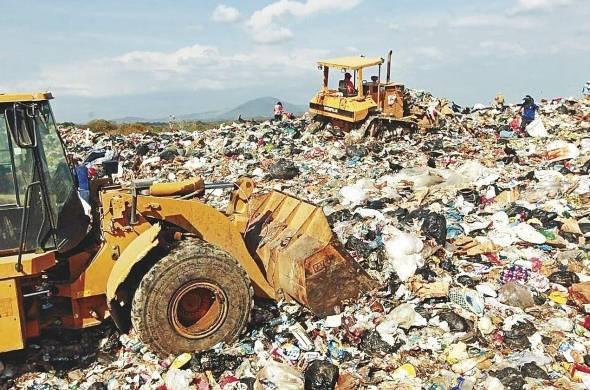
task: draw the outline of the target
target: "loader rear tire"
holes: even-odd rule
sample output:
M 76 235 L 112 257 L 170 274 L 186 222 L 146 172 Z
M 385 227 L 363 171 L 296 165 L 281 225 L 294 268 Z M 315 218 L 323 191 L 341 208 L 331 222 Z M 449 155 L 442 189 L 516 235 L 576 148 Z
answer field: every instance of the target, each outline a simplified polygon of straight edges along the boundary
M 222 341 L 231 344 L 241 333 L 247 324 L 253 303 L 253 293 L 248 276 L 242 267 L 227 253 L 211 245 L 199 240 L 187 240 L 182 242 L 166 256 L 156 263 L 146 274 L 141 281 L 134 295 L 131 313 L 132 324 L 141 341 L 153 351 L 163 356 L 186 352 L 203 351 Z

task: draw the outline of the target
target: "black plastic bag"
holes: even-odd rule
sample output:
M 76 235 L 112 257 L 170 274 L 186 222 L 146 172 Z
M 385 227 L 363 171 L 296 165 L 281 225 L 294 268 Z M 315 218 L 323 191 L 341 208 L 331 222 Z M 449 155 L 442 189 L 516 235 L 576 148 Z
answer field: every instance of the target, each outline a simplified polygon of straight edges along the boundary
M 480 197 L 479 193 L 475 190 L 470 188 L 466 188 L 458 191 L 457 194 L 462 196 L 464 200 L 468 202 L 477 206 L 480 204 Z
M 475 288 L 475 287 L 478 283 L 479 282 L 466 275 L 461 275 L 457 277 L 457 283 L 458 283 L 463 286 L 471 288 Z
M 360 343 L 359 348 L 364 351 L 369 353 L 373 353 L 386 354 L 395 353 L 404 345 L 403 341 L 396 342 L 393 346 L 383 340 L 377 331 L 371 331 L 373 332 L 368 332 L 363 335 Z
M 411 210 L 404 218 L 404 222 L 408 223 L 412 223 L 412 220 L 417 219 L 424 219 L 428 217 L 429 212 L 427 209 L 419 208 L 417 209 Z
M 308 366 L 304 373 L 304 379 L 305 381 L 304 390 L 331 390 L 335 388 L 339 375 L 339 370 L 337 366 L 329 362 L 321 360 L 315 360 Z
M 395 162 L 390 161 L 388 162 L 389 168 L 390 170 L 395 173 L 399 172 L 400 170 L 404 168 L 403 166 Z
M 350 235 L 345 243 L 345 247 L 347 250 L 355 252 L 359 256 L 364 258 L 368 257 L 373 250 L 364 240 L 354 237 L 356 236 Z
M 423 221 L 421 228 L 424 235 L 435 240 L 439 245 L 443 245 L 445 243 L 447 234 L 447 225 L 445 217 L 439 213 L 430 212 Z
M 510 367 L 494 372 L 494 376 L 498 378 L 505 387 L 506 388 L 512 390 L 519 390 L 523 388 L 526 383 L 520 372 L 516 368 Z
M 536 331 L 535 326 L 531 322 L 527 321 L 522 321 L 524 322 L 519 322 L 513 326 L 512 326 L 511 330 L 504 332 L 504 343 L 511 348 L 517 350 L 523 350 L 528 349 L 531 345 L 528 337 L 533 335 Z
M 299 175 L 300 173 L 299 169 L 294 165 L 294 163 L 285 159 L 279 159 L 277 162 L 269 166 L 269 173 L 272 179 L 291 179 Z
M 371 145 L 371 151 L 376 154 L 379 154 L 383 152 L 384 151 L 384 147 L 382 143 L 375 143 Z
M 327 216 L 328 223 L 333 227 L 335 223 L 340 222 L 348 221 L 353 219 L 354 217 L 352 213 L 347 209 L 343 209 L 343 210 L 336 211 Z
M 369 150 L 364 146 L 360 145 L 348 145 L 346 148 L 346 154 L 349 158 L 358 157 L 360 158 L 365 157 L 369 154 Z
M 240 364 L 240 357 L 226 354 L 220 354 L 214 351 L 206 351 L 199 354 L 196 354 L 190 363 L 191 369 L 198 372 L 211 371 L 215 377 L 219 377 L 226 370 L 232 371 L 238 368 Z
M 176 149 L 168 148 L 170 149 L 166 149 L 159 154 L 159 157 L 163 160 L 170 161 L 174 159 L 175 157 L 179 155 L 178 151 Z
M 523 377 L 536 378 L 545 380 L 549 380 L 550 378 L 549 376 L 543 369 L 533 362 L 528 362 L 530 363 L 525 363 L 521 368 L 521 373 Z
M 545 226 L 551 221 L 558 217 L 558 214 L 555 212 L 549 212 L 542 209 L 536 209 L 531 212 L 531 218 L 535 218 L 539 219 L 544 226 Z
M 367 208 L 379 210 L 386 208 L 388 203 L 393 203 L 393 200 L 389 198 L 380 198 L 382 199 L 375 200 L 371 200 L 367 201 L 366 206 Z
M 473 323 L 460 316 L 454 312 L 450 311 L 439 314 L 440 321 L 445 321 L 449 325 L 449 329 L 454 332 L 467 332 L 473 325 Z
M 557 271 L 553 273 L 548 277 L 550 282 L 562 285 L 569 288 L 572 284 L 581 282 L 579 278 L 574 272 L 568 271 Z
M 416 270 L 416 275 L 417 275 L 421 276 L 423 281 L 430 283 L 435 281 L 437 277 L 437 276 L 436 272 L 427 266 L 425 266 Z
M 403 208 L 399 208 L 397 209 L 391 212 L 391 210 L 386 212 L 385 214 L 389 216 L 391 216 L 397 218 L 398 221 L 402 221 L 406 219 L 409 213 L 407 209 Z
M 518 214 L 523 216 L 524 220 L 529 220 L 527 219 L 531 218 L 532 212 L 530 209 L 520 206 L 516 205 L 512 205 L 509 209 L 505 210 L 509 217 L 513 217 L 517 215 Z

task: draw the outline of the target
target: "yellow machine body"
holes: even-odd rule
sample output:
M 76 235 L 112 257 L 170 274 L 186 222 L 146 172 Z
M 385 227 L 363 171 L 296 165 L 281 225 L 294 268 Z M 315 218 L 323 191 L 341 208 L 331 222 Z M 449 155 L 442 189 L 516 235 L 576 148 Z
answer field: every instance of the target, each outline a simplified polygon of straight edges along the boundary
M 363 86 L 363 68 L 370 67 L 383 64 L 383 59 L 379 58 L 360 57 L 342 57 L 318 61 L 318 65 L 323 71 L 323 82 L 322 89 L 310 100 L 310 112 L 316 114 L 342 121 L 352 123 L 360 122 L 367 118 L 370 111 L 378 108 L 377 102 L 369 95 L 364 94 L 364 88 L 358 86 Z M 329 89 L 329 69 L 337 69 L 343 72 L 353 71 L 355 75 L 357 93 L 353 96 L 346 96 L 342 91 L 338 90 Z
M 193 178 L 181 182 L 171 183 L 143 183 L 140 189 L 133 183 L 127 187 L 99 179 L 103 186 L 95 189 L 97 201 L 94 234 L 73 249 L 63 253 L 53 250 L 19 251 L 17 247 L 0 253 L 0 353 L 23 348 L 27 339 L 39 336 L 45 328 L 58 326 L 77 329 L 95 326 L 111 316 L 118 326 L 121 322 L 121 307 L 129 307 L 131 300 L 127 282 L 139 272 L 137 266 L 153 267 L 154 258 L 149 255 L 152 251 L 163 250 L 186 237 L 199 239 L 224 251 L 240 264 L 247 275 L 256 295 L 263 298 L 295 300 L 318 314 L 334 313 L 344 300 L 355 298 L 363 289 L 375 287 L 375 283 L 337 242 L 321 208 L 278 191 L 254 194 L 255 184 L 250 178 L 244 178 L 228 185 L 233 188 L 226 210 L 221 211 L 206 203 L 201 196 L 207 187 L 201 178 Z M 48 93 L 0 94 L 0 103 L 45 101 L 53 97 Z M 53 272 L 63 272 L 65 267 L 68 280 L 57 279 L 49 291 L 38 291 Z M 351 101 L 359 115 L 375 105 L 368 96 L 364 101 L 356 100 Z M 54 307 L 41 309 L 41 301 L 38 296 L 51 297 Z
M 27 338 L 39 336 L 40 332 L 39 324 L 35 321 L 27 322 L 23 305 L 23 298 L 21 292 L 21 284 L 30 278 L 39 277 L 43 272 L 56 264 L 55 252 L 47 252 L 42 254 L 25 254 L 21 260 L 23 266 L 21 271 L 16 271 L 15 266 L 17 259 L 17 255 L 0 256 L 0 328 L 3 332 L 0 336 L 0 352 L 10 351 L 23 348 Z
M 381 69 L 384 59 L 376 57 L 349 56 L 318 61 L 318 68 L 323 71 L 323 81 L 321 90 L 312 97 L 309 104 L 309 112 L 322 118 L 329 119 L 333 124 L 345 130 L 349 130 L 360 125 L 370 117 L 376 117 L 388 120 L 402 119 L 404 115 L 404 86 L 399 83 L 381 82 Z M 354 72 L 355 94 L 348 95 L 345 89 L 341 86 L 337 89 L 330 89 L 329 84 L 329 77 L 330 69 L 335 69 L 343 72 Z M 364 80 L 364 69 L 379 66 L 378 76 L 372 77 L 370 81 Z M 389 58 L 387 72 L 389 77 L 390 60 Z

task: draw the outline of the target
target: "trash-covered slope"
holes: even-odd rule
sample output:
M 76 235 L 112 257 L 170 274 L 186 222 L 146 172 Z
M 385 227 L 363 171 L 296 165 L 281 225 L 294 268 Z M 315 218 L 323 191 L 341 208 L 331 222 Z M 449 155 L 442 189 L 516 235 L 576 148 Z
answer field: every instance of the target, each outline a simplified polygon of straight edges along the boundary
M 107 149 L 107 156 L 118 153 L 122 169 L 120 180 L 155 177 L 165 181 L 203 175 L 207 182 L 233 180 L 244 174 L 256 178 L 259 191 L 276 188 L 321 205 L 340 240 L 370 274 L 380 282 L 381 287 L 349 305 L 338 315 L 318 319 L 297 305 L 257 302 L 248 331 L 234 346 L 220 346 L 214 351 L 159 360 L 131 334 L 118 336 L 109 325 L 74 335 L 49 335 L 22 352 L 2 357 L 2 384 L 27 388 L 128 388 L 317 389 L 499 389 L 584 388 L 590 386 L 590 254 L 590 100 L 555 100 L 540 102 L 541 128 L 530 128 L 533 138 L 512 122 L 518 107 L 476 107 L 466 111 L 425 93 L 413 92 L 413 107 L 437 112 L 431 129 L 388 139 L 363 138 L 353 132 L 344 136 L 334 129 L 315 130 L 308 117 L 277 123 L 234 123 L 200 133 L 135 134 L 127 137 L 99 135 L 80 129 L 61 129 L 70 151 L 83 157 L 94 149 Z M 217 189 L 205 198 L 221 208 L 227 200 L 227 194 Z

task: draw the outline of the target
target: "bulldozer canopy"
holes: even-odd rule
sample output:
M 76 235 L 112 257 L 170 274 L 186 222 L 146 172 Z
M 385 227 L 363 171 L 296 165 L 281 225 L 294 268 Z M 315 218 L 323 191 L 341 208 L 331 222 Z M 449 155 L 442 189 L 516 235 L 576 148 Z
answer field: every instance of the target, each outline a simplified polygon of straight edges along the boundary
M 363 68 L 382 64 L 385 61 L 381 58 L 377 57 L 350 56 L 340 57 L 331 59 L 321 60 L 317 64 L 331 68 L 335 68 L 357 70 Z

